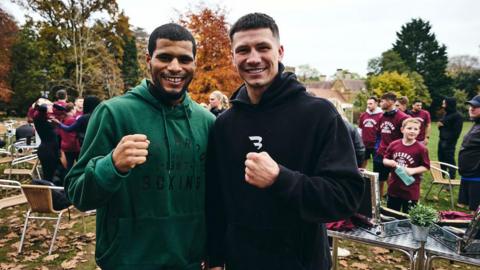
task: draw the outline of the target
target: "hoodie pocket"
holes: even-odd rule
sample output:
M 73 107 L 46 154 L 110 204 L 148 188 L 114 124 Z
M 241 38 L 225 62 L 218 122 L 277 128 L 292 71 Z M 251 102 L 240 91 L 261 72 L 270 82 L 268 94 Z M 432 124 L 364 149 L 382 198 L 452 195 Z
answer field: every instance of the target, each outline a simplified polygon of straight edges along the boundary
M 184 216 L 158 217 L 136 219 L 122 218 L 118 220 L 118 231 L 117 235 L 110 245 L 110 248 L 103 254 L 98 259 L 99 264 L 111 267 L 125 265 L 161 266 L 176 269 L 183 269 L 193 263 L 200 262 L 204 255 L 205 245 L 205 236 L 204 215 L 182 215 Z

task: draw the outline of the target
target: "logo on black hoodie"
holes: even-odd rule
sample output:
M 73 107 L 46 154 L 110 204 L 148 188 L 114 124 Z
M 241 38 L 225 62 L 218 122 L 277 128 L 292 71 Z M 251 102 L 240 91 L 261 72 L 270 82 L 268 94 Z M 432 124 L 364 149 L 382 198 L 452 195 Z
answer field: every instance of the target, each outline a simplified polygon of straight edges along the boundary
M 262 147 L 263 146 L 261 142 L 262 142 L 263 138 L 260 136 L 249 136 L 249 138 L 253 143 L 253 145 L 258 149 L 256 150 L 260 150 Z

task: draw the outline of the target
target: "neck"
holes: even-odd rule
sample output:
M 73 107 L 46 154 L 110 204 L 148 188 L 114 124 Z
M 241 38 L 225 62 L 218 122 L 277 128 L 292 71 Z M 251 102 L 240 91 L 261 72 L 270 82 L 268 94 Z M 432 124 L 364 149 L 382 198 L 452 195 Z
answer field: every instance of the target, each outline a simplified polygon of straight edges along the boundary
M 413 144 L 417 141 L 415 139 L 411 140 L 407 138 L 403 138 L 402 140 L 403 144 L 408 146 Z
M 267 90 L 268 86 L 265 86 L 261 88 L 254 88 L 250 86 L 247 85 L 246 87 L 249 99 L 252 104 L 258 104 L 260 101 L 265 91 Z

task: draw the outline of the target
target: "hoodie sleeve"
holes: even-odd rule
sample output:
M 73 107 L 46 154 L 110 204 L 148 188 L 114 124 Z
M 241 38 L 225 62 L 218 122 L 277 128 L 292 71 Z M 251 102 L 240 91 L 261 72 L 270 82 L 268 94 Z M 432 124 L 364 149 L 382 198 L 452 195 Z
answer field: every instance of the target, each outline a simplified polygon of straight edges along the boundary
M 102 104 L 97 109 L 90 119 L 87 130 L 81 153 L 78 161 L 71 170 L 65 179 L 65 188 L 68 199 L 79 209 L 83 211 L 99 208 L 105 205 L 113 195 L 122 185 L 122 179 L 127 177 L 128 173 L 124 175 L 120 174 L 113 165 L 112 154 L 114 148 L 116 147 L 117 141 L 115 140 L 113 122 L 112 116 L 106 105 Z
M 323 140 L 317 148 L 319 149 L 316 158 L 314 174 L 310 176 L 304 174 L 285 167 L 280 164 L 280 172 L 276 182 L 269 188 L 281 198 L 286 200 L 297 208 L 299 213 L 303 219 L 312 222 L 320 222 L 324 223 L 339 220 L 353 215 L 357 210 L 363 194 L 363 181 L 357 169 L 355 158 L 355 154 L 350 136 L 342 118 L 337 114 L 329 120 L 327 126 L 323 123 L 321 129 L 325 130 L 319 140 Z M 317 127 L 317 132 L 319 132 L 320 127 Z
M 206 210 L 207 232 L 207 239 L 208 267 L 214 267 L 223 266 L 225 261 L 225 249 L 224 240 L 226 229 L 226 219 L 224 207 L 224 203 L 221 184 L 219 180 L 218 169 L 216 166 L 217 156 L 217 149 L 216 145 L 222 145 L 215 140 L 215 127 L 210 133 L 206 163 Z

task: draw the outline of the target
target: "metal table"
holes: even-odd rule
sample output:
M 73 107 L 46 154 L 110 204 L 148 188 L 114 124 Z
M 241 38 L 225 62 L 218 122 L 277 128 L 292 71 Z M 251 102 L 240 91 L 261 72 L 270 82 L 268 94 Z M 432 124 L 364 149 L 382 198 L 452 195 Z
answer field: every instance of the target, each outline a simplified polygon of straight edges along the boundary
M 471 265 L 476 266 L 480 266 L 480 255 L 473 256 L 475 255 L 468 256 L 460 255 L 454 251 L 448 248 L 436 240 L 429 237 L 427 242 L 425 246 L 425 250 L 427 258 L 426 262 L 425 269 L 428 270 L 432 269 L 432 265 L 434 260 L 440 259 L 444 259 Z
M 398 235 L 384 237 L 376 236 L 362 229 L 358 228 L 351 231 L 344 232 L 334 231 L 328 231 L 328 236 L 332 237 L 332 257 L 333 263 L 332 270 L 338 270 L 338 255 L 337 251 L 338 243 L 338 239 L 344 239 L 370 245 L 396 250 L 401 252 L 407 255 L 410 261 L 410 270 L 423 269 L 424 261 L 424 247 L 423 243 L 413 240 L 411 233 L 407 233 Z

